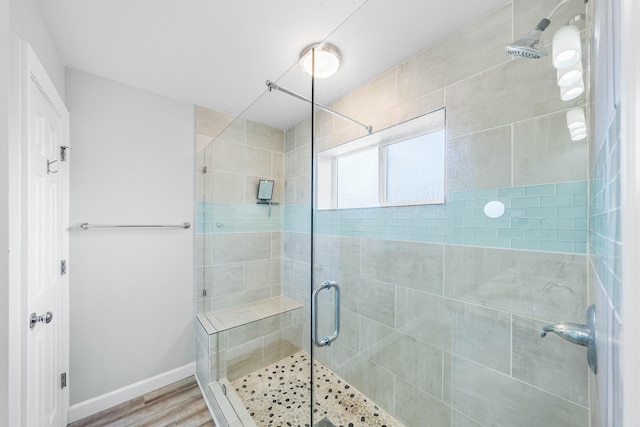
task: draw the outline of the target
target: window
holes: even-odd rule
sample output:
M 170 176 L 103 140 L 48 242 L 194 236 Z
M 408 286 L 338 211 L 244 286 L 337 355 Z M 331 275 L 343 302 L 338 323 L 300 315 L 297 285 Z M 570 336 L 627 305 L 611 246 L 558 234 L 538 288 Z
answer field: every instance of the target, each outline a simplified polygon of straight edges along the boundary
M 445 149 L 444 110 L 434 112 L 349 142 L 325 151 L 318 154 L 317 170 L 318 209 L 336 209 L 444 203 Z

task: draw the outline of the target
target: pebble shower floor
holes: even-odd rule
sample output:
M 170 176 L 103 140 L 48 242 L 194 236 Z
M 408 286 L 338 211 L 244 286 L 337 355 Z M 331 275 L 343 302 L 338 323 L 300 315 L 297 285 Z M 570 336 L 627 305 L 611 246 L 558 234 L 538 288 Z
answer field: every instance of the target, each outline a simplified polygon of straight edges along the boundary
M 310 357 L 305 351 L 300 352 L 231 382 L 258 427 L 299 426 L 310 427 L 308 410 L 310 401 L 309 376 Z M 326 419 L 337 427 L 402 427 L 404 426 L 327 368 L 318 362 L 314 362 L 314 421 L 318 424 Z

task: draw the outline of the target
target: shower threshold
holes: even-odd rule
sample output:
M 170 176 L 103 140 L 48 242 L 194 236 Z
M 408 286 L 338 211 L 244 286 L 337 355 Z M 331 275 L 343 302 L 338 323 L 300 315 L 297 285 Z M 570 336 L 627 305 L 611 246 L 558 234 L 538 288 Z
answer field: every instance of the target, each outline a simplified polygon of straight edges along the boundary
M 306 352 L 300 351 L 268 366 L 231 382 L 233 388 L 258 427 L 293 426 L 309 426 L 309 408 L 310 396 L 309 377 L 310 357 Z M 313 407 L 314 419 L 321 419 L 313 427 L 403 427 L 403 425 L 361 393 L 323 365 L 316 361 L 314 365 L 314 402 Z

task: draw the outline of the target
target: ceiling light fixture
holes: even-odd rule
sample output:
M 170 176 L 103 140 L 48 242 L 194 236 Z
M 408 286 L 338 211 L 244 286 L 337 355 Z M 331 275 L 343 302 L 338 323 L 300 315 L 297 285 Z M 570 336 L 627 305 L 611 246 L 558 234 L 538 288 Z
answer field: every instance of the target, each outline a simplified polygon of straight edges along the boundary
M 574 99 L 581 95 L 585 90 L 585 86 L 582 77 L 573 84 L 569 86 L 562 87 L 560 88 L 561 96 L 561 101 L 569 101 Z
M 570 86 L 582 79 L 583 73 L 582 62 L 578 61 L 575 65 L 564 69 L 557 69 L 557 83 L 559 87 L 563 87 Z
M 567 124 L 571 137 L 572 141 L 578 141 L 584 139 L 587 135 L 587 131 L 585 113 L 583 107 L 577 107 L 567 111 L 566 116 L 567 120 Z
M 300 56 L 300 63 L 302 67 L 309 75 L 320 78 L 326 78 L 332 76 L 337 71 L 341 64 L 342 59 L 342 55 L 339 49 L 335 46 L 326 42 L 324 43 L 317 43 L 306 47 L 302 52 Z M 315 53 L 315 70 L 313 70 L 312 49 Z
M 564 69 L 572 66 L 581 60 L 581 47 L 580 32 L 577 26 L 573 25 L 567 25 L 558 29 L 553 36 L 552 48 L 553 54 L 553 66 L 558 69 Z

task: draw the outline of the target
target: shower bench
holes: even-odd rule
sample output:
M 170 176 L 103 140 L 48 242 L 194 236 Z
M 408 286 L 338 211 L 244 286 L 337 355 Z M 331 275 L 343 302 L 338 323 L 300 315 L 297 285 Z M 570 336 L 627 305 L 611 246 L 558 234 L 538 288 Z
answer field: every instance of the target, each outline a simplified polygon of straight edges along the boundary
M 239 416 L 229 402 L 238 399 L 234 392 L 228 394 L 230 382 L 295 353 L 303 348 L 303 305 L 287 297 L 279 296 L 236 307 L 199 314 L 196 324 L 196 375 L 205 393 L 205 398 L 218 419 L 224 418 L 230 425 L 234 425 Z

